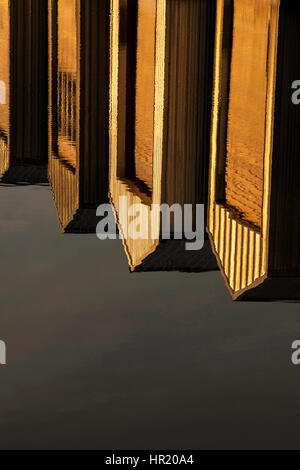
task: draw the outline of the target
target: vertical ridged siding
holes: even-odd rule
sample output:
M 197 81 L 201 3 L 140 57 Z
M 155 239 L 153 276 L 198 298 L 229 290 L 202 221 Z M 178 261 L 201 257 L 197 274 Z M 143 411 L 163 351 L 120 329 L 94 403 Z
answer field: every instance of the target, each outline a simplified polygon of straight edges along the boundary
M 51 156 L 49 163 L 49 175 L 51 183 L 52 192 L 58 215 L 63 230 L 72 219 L 78 207 L 78 180 L 73 170 L 56 157 Z
M 49 72 L 50 77 L 49 84 L 49 123 L 50 143 L 49 147 L 50 163 L 49 175 L 59 218 L 64 229 L 75 213 L 88 209 L 94 209 L 100 204 L 108 201 L 108 99 L 109 77 L 109 0 L 49 0 L 49 45 L 50 49 Z M 89 229 L 85 226 L 84 231 Z
M 232 61 L 231 55 L 232 51 L 234 2 L 229 0 L 217 0 L 217 9 L 213 95 L 210 170 L 208 230 L 212 244 L 222 272 L 230 289 L 233 298 L 238 298 L 242 291 L 258 285 L 268 275 L 268 263 L 270 206 L 269 202 L 270 190 L 270 174 L 272 151 L 273 112 L 274 102 L 274 79 L 276 67 L 276 49 L 278 34 L 279 0 L 266 1 L 270 8 L 270 29 L 268 47 L 268 58 L 266 70 L 268 79 L 266 113 L 265 144 L 262 157 L 264 164 L 263 193 L 263 199 L 261 203 L 262 223 L 260 229 L 246 220 L 242 221 L 239 217 L 243 215 L 237 211 L 235 205 L 228 205 L 225 196 L 225 184 L 226 176 L 225 171 L 228 117 L 228 105 L 230 90 L 229 83 Z M 238 120 L 238 113 L 234 114 L 233 118 Z
M 77 90 L 76 77 L 69 73 L 59 70 L 58 73 L 58 107 L 59 111 L 58 120 L 58 129 L 59 135 L 71 143 L 75 145 L 76 143 L 76 116 L 77 112 L 76 105 L 76 88 Z M 73 163 L 76 164 L 76 161 Z
M 109 58 L 110 32 L 109 28 L 110 22 L 110 0 L 81 0 L 80 31 L 80 120 L 80 156 L 79 160 L 80 196 L 80 205 L 86 207 L 93 207 L 108 201 L 108 155 L 109 139 L 108 135 L 109 125 Z
M 207 205 L 208 185 L 210 118 L 211 108 L 215 27 L 216 4 L 214 0 L 184 0 L 182 1 L 168 1 L 166 5 L 166 69 L 165 90 L 163 167 L 167 178 L 163 183 L 164 187 L 163 199 L 171 205 L 175 202 L 184 204 L 197 202 Z
M 62 130 L 67 134 L 66 122 L 71 120 L 65 116 L 71 112 L 66 108 L 72 99 L 66 97 L 66 75 L 75 79 L 76 75 L 77 62 L 75 61 L 77 52 L 76 43 L 76 25 L 73 25 L 66 34 L 61 34 L 62 44 L 65 48 L 58 45 L 58 37 L 57 7 L 63 8 L 63 1 L 59 4 L 55 1 L 49 0 L 49 46 L 50 50 L 49 61 L 49 137 L 49 176 L 52 192 L 58 215 L 59 220 L 64 231 L 78 209 L 79 203 L 79 199 L 78 170 L 76 170 L 76 147 L 72 145 L 71 139 L 67 139 L 67 135 L 63 136 Z M 66 7 L 73 7 L 75 12 L 75 2 L 67 1 Z M 71 50 L 75 55 L 70 61 Z M 67 36 L 67 41 L 62 39 Z M 71 115 L 75 113 L 73 108 Z M 66 62 L 63 61 L 67 55 Z
M 3 136 L 0 136 L 0 177 L 4 176 L 3 175 L 7 170 L 9 166 L 9 150 L 7 140 L 7 138 Z
M 262 258 L 263 246 L 263 242 L 261 234 L 252 228 L 233 218 L 229 210 L 222 205 L 216 204 L 215 207 L 212 234 L 215 246 L 214 248 L 218 255 L 229 285 L 233 292 L 237 292 L 251 285 L 265 274 L 263 268 Z

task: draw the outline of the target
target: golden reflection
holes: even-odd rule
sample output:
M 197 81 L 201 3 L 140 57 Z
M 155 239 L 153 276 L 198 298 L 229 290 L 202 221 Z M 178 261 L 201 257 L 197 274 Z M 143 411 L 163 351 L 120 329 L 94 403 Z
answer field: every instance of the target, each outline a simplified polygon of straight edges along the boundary
M 76 168 L 77 153 L 76 136 L 76 82 L 78 78 L 77 69 L 78 58 L 77 53 L 77 21 L 76 0 L 56 0 L 50 3 L 49 20 L 49 37 L 51 74 L 53 79 L 49 80 L 50 106 L 49 146 L 50 150 L 49 159 L 49 177 L 59 220 L 64 231 L 72 221 L 79 206 L 78 170 Z
M 135 98 L 136 102 L 135 119 L 135 176 L 142 181 L 152 190 L 152 169 L 153 149 L 154 127 L 154 94 L 155 64 L 155 37 L 156 15 L 156 0 L 138 0 L 137 37 L 136 70 L 136 83 Z
M 98 2 L 83 0 L 51 0 L 49 12 L 49 43 L 50 49 L 49 66 L 50 70 L 49 91 L 50 112 L 49 121 L 49 178 L 62 230 L 66 232 L 95 233 L 97 224 L 96 211 L 98 205 L 108 200 L 108 82 L 109 69 L 107 44 L 108 40 L 108 26 L 109 0 Z
M 4 84 L 5 90 L 2 94 L 3 100 L 0 104 L 0 175 L 2 175 L 7 169 L 9 165 L 9 68 L 10 30 L 9 1 L 7 0 L 0 0 L 0 52 L 1 50 L 0 59 L 0 81 Z
M 212 63 L 215 16 L 214 4 L 209 0 L 197 0 L 169 2 L 162 0 L 112 0 L 111 25 L 110 125 L 110 178 L 109 197 L 114 207 L 120 233 L 131 270 L 186 270 L 203 271 L 216 268 L 216 263 L 208 245 L 197 253 L 185 250 L 185 241 L 174 239 L 174 220 L 171 216 L 171 240 L 163 240 L 163 229 L 159 211 L 151 211 L 152 204 L 185 205 L 206 202 L 207 169 L 209 154 L 206 146 L 209 133 L 208 118 L 210 110 L 209 98 L 211 90 Z M 129 208 L 139 204 L 138 227 L 139 237 L 133 238 L 130 233 L 131 224 L 136 222 L 136 217 L 123 208 L 123 204 Z M 151 231 L 151 221 L 155 230 Z
M 234 2 L 233 44 L 232 51 L 228 121 L 226 171 L 226 200 L 227 204 L 236 208 L 242 215 L 244 219 L 261 228 L 263 187 L 263 170 L 266 122 L 267 66 L 268 56 L 271 0 L 239 0 Z
M 46 183 L 47 143 L 47 25 L 47 2 L 34 2 L 11 0 L 0 0 L 0 160 L 0 176 L 3 182 L 12 183 L 23 182 L 34 183 Z
M 58 35 L 57 39 L 58 51 L 57 90 L 58 133 L 58 148 L 59 156 L 74 168 L 76 168 L 76 132 L 77 124 L 76 119 L 78 70 L 77 69 L 77 31 L 76 0 L 58 0 L 57 15 Z
M 156 87 L 160 85 L 162 90 L 163 81 L 155 82 L 155 46 L 163 49 L 164 36 L 157 36 L 155 45 L 156 26 L 156 3 L 161 14 L 157 16 L 164 22 L 163 7 L 163 2 L 145 0 L 129 2 L 125 0 L 112 0 L 111 48 L 110 105 L 111 110 L 110 123 L 110 185 L 109 192 L 110 200 L 116 211 L 117 220 L 120 233 L 124 236 L 123 243 L 131 270 L 135 270 L 147 256 L 154 252 L 159 244 L 159 240 L 151 237 L 151 229 L 148 225 L 148 239 L 133 239 L 129 237 L 127 231 L 133 218 L 126 211 L 122 211 L 120 197 L 125 196 L 129 207 L 135 204 L 142 204 L 144 211 L 140 217 L 149 220 L 151 210 L 150 206 L 152 202 L 158 201 L 160 186 L 159 174 L 152 170 L 154 164 L 153 155 L 153 142 L 155 138 L 154 119 L 153 115 L 154 109 L 158 110 L 162 108 L 154 105 Z
M 9 62 L 9 54 L 10 44 L 9 40 L 10 36 L 10 27 L 9 4 L 9 0 L 0 0 L 0 52 L 1 50 L 0 59 L 0 80 L 5 84 L 6 92 L 6 104 L 0 104 L 0 138 L 3 139 L 2 135 L 8 137 L 9 131 Z
M 214 92 L 212 121 L 209 211 L 208 229 L 213 248 L 233 299 L 239 298 L 246 292 L 264 283 L 268 275 L 268 261 L 269 238 L 268 227 L 270 219 L 270 186 L 276 76 L 277 50 L 280 0 L 218 0 L 216 30 Z M 222 195 L 222 176 L 225 181 L 224 195 Z M 228 60 L 231 48 L 231 61 Z

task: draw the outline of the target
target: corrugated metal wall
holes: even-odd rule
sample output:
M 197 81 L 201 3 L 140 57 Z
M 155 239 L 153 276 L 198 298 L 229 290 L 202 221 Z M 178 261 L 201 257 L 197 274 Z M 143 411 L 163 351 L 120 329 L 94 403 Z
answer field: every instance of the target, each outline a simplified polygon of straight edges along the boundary
M 218 204 L 215 205 L 213 225 L 211 227 L 214 247 L 220 261 L 229 285 L 234 292 L 244 289 L 252 284 L 265 274 L 263 266 L 263 242 L 261 234 L 257 231 L 241 222 L 232 218 L 231 212 L 227 209 Z
M 70 168 L 62 161 L 52 155 L 49 166 L 51 185 L 53 195 L 57 210 L 58 215 L 62 228 L 65 228 L 72 219 L 78 208 L 78 180 L 74 171 Z

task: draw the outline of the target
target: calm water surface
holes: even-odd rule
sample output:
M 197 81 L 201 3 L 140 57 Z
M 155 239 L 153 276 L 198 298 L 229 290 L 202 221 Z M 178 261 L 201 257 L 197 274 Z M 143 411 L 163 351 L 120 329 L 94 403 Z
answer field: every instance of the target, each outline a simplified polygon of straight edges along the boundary
M 99 242 L 95 236 L 61 235 L 50 190 L 45 187 L 2 187 L 0 191 L 0 237 L 2 252 L 0 268 L 1 289 L 0 336 L 7 344 L 7 366 L 0 368 L 0 447 L 4 449 L 27 448 L 109 449 L 168 448 L 180 449 L 247 448 L 299 448 L 300 414 L 298 400 L 300 384 L 300 367 L 291 366 L 290 349 L 292 341 L 300 337 L 300 304 L 277 303 L 269 304 L 244 304 L 231 302 L 220 273 L 198 274 L 158 273 L 148 274 L 129 274 L 126 256 L 119 242 Z

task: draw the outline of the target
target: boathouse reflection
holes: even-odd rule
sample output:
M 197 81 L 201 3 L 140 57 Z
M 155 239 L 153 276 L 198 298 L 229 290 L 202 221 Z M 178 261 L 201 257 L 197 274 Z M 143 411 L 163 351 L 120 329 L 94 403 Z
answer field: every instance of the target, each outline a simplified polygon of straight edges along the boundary
M 300 151 L 299 124 L 299 112 L 292 103 L 289 85 L 300 72 L 300 65 L 294 54 L 300 47 L 299 31 L 300 11 L 299 4 L 293 1 L 265 0 L 218 0 L 215 58 L 215 71 L 211 167 L 209 201 L 209 232 L 212 243 L 228 287 L 234 299 L 287 298 L 297 300 L 300 296 L 300 253 L 299 249 L 300 227 L 299 185 L 300 171 L 299 155 Z
M 66 232 L 96 232 L 96 207 L 108 200 L 108 113 L 109 91 L 109 0 L 98 2 L 91 0 L 51 0 L 49 4 L 49 33 L 50 55 L 49 68 L 51 80 L 49 82 L 50 107 L 49 132 L 50 136 L 49 153 L 49 177 L 62 230 Z
M 110 150 L 110 199 L 116 211 L 120 232 L 124 232 L 130 221 L 130 215 L 123 227 L 120 218 L 119 196 L 127 196 L 129 205 L 142 203 L 149 218 L 152 204 L 187 204 L 206 203 L 209 156 L 210 104 L 213 63 L 213 49 L 215 18 L 215 2 L 203 0 L 180 1 L 142 0 L 134 1 L 112 0 L 112 9 Z M 148 240 L 124 238 L 124 245 L 131 269 L 175 269 L 190 270 L 192 265 L 194 270 L 216 269 L 216 263 L 207 243 L 207 249 L 192 255 L 184 250 L 184 243 L 174 240 L 166 243 L 153 239 L 150 235 Z M 156 223 L 160 234 L 161 226 L 159 217 Z
M 0 78 L 2 99 L 0 105 L 0 176 L 3 182 L 13 183 L 17 182 L 36 183 L 45 183 L 47 179 L 46 173 L 47 151 L 47 0 L 42 0 L 38 2 L 31 2 L 27 0 L 0 0 Z

